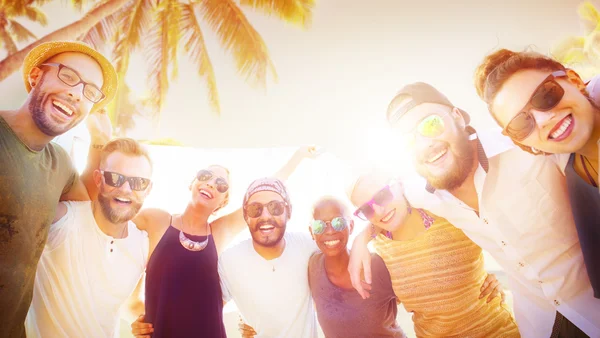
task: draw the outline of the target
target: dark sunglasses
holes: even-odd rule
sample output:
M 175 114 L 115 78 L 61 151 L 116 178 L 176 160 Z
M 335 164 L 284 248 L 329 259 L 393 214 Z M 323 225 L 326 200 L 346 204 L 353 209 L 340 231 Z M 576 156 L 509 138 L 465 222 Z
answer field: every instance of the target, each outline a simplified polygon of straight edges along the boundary
M 41 66 L 49 66 L 58 67 L 57 77 L 64 83 L 69 86 L 74 87 L 82 83 L 83 83 L 83 95 L 89 100 L 94 103 L 97 103 L 104 99 L 105 97 L 104 93 L 97 87 L 93 84 L 84 82 L 78 72 L 62 64 L 58 63 L 45 63 Z
M 273 216 L 278 216 L 282 215 L 286 207 L 286 203 L 282 201 L 273 200 L 265 204 L 258 202 L 254 202 L 246 205 L 244 208 L 246 215 L 252 218 L 256 218 L 260 217 L 265 206 L 269 212 Z
M 416 137 L 416 133 L 428 138 L 433 138 L 438 137 L 444 133 L 445 129 L 445 125 L 444 118 L 448 113 L 442 115 L 434 114 L 428 116 L 423 119 L 417 124 L 415 128 L 403 134 L 405 141 L 408 145 L 412 147 L 414 145 Z
M 566 77 L 566 71 L 555 71 L 546 78 L 534 91 L 525 107 L 507 124 L 502 133 L 512 138 L 517 141 L 521 141 L 528 137 L 535 130 L 536 122 L 530 111 L 532 108 L 541 111 L 547 111 L 557 106 L 564 96 L 564 89 L 555 79 L 559 77 Z
M 332 227 L 332 229 L 338 232 L 342 231 L 348 227 L 349 221 L 342 217 L 337 217 L 329 221 L 317 220 L 313 220 L 311 223 L 312 234 L 319 235 L 324 233 L 328 225 Z
M 152 180 L 146 178 L 136 177 L 129 177 L 118 173 L 107 171 L 100 171 L 103 175 L 105 182 L 110 186 L 118 188 L 122 186 L 125 182 L 129 182 L 129 185 L 132 190 L 139 191 L 143 191 L 148 187 Z
M 362 220 L 367 221 L 374 216 L 375 212 L 372 206 L 376 204 L 383 207 L 387 205 L 394 197 L 391 191 L 391 185 L 388 185 L 373 195 L 372 199 L 365 203 L 357 209 L 354 213 L 354 215 Z
M 221 193 L 226 193 L 229 188 L 229 186 L 227 182 L 224 178 L 220 177 L 216 177 L 216 178 L 215 182 L 217 191 Z M 207 170 L 201 170 L 197 173 L 196 178 L 200 181 L 206 181 L 210 180 L 213 176 L 215 176 L 211 171 Z

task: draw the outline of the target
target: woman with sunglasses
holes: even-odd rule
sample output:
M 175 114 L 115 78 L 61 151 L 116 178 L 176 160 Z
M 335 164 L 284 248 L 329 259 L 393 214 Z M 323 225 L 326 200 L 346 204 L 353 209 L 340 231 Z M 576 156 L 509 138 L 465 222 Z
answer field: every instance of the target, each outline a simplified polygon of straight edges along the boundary
M 600 137 L 600 86 L 597 78 L 587 84 L 572 70 L 565 67 L 560 63 L 550 58 L 534 52 L 518 52 L 502 49 L 486 57 L 476 70 L 475 83 L 478 94 L 487 104 L 492 117 L 503 129 L 503 133 L 511 138 L 513 142 L 527 152 L 537 155 L 560 154 L 551 158 L 557 161 L 566 175 L 567 187 L 580 243 L 588 275 L 596 298 L 600 298 L 600 233 L 600 195 L 598 189 L 599 174 L 598 176 L 599 156 L 598 141 Z
M 229 171 L 221 166 L 215 165 L 199 171 L 190 186 L 191 199 L 183 213 L 179 215 L 172 215 L 162 210 L 150 209 L 142 211 L 135 221 L 140 229 L 147 230 L 150 242 L 150 256 L 146 270 L 145 299 L 146 314 L 132 324 L 132 333 L 137 336 L 152 334 L 152 337 L 226 337 L 222 314 L 223 302 L 218 273 L 217 256 L 246 225 L 241 208 L 232 213 L 209 222 L 209 218 L 219 210 L 227 205 L 229 198 Z M 301 147 L 275 176 L 285 180 L 304 158 L 319 155 L 314 147 Z
M 348 270 L 349 254 L 347 247 L 349 236 L 352 232 L 354 224 L 346 207 L 338 200 L 326 197 L 321 199 L 315 204 L 313 212 L 313 219 L 309 230 L 320 251 L 312 255 L 309 262 L 309 284 L 317 312 L 319 323 L 326 338 L 349 337 L 406 337 L 396 321 L 397 309 L 396 297 L 392 288 L 389 274 L 382 259 L 377 254 L 372 254 L 373 282 L 371 297 L 365 300 L 353 289 Z
M 418 337 L 521 337 L 512 315 L 504 303 L 504 294 L 494 275 L 488 275 L 484 269 L 484 260 L 481 248 L 474 243 L 461 231 L 445 220 L 422 210 L 411 208 L 404 196 L 400 182 L 389 182 L 384 176 L 372 174 L 360 177 L 348 193 L 351 201 L 357 208 L 354 215 L 371 223 L 372 228 L 383 229 L 387 234 L 379 234 L 374 241 L 376 251 L 383 260 L 391 277 L 391 283 L 399 302 L 403 303 L 406 310 L 412 312 L 415 332 Z M 373 280 L 379 278 L 373 273 Z

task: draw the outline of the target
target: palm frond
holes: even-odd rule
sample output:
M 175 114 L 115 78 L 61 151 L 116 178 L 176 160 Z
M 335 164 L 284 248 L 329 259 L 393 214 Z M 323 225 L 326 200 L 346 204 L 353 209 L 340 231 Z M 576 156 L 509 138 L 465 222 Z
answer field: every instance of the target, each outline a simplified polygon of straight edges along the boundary
M 189 4 L 183 4 L 181 19 L 182 41 L 185 49 L 192 62 L 197 66 L 198 75 L 206 81 L 208 92 L 209 104 L 213 111 L 220 114 L 220 106 L 216 80 L 212 64 L 208 54 L 204 39 L 203 33 L 196 16 L 193 5 Z
M 315 0 L 240 0 L 240 4 L 243 6 L 248 6 L 261 11 L 269 15 L 276 15 L 281 19 L 285 21 L 299 26 L 306 29 L 310 24 L 312 20 L 312 12 L 315 5 Z
M 8 53 L 8 55 L 10 55 L 17 52 L 18 50 L 16 46 L 16 44 L 6 26 L 4 26 L 0 25 L 0 40 L 4 46 Z
M 579 5 L 577 10 L 580 18 L 580 22 L 585 34 L 586 35 L 599 28 L 600 22 L 600 15 L 594 5 L 590 1 L 585 1 Z
M 29 6 L 31 7 L 25 7 L 25 11 L 24 15 L 30 20 L 34 22 L 38 23 L 43 26 L 46 26 L 48 22 L 47 17 L 44 12 L 43 12 L 38 8 Z
M 265 85 L 267 73 L 270 70 L 274 77 L 277 77 L 265 43 L 262 38 L 249 22 L 240 9 L 233 0 L 200 0 L 194 4 L 202 14 L 203 18 L 216 33 L 222 45 L 227 51 L 232 53 L 238 72 L 245 76 L 247 81 L 254 84 Z
M 79 40 L 89 44 L 98 50 L 103 50 L 107 44 L 109 42 L 113 40 L 118 31 L 117 23 L 119 22 L 122 16 L 126 13 L 125 9 L 122 9 L 104 18 L 82 35 Z M 100 6 L 102 2 L 97 4 L 94 8 Z
M 583 57 L 583 54 L 580 55 L 577 51 L 581 51 L 583 53 L 585 43 L 585 39 L 582 37 L 573 37 L 575 36 L 564 39 L 555 45 L 554 45 L 550 53 L 555 59 L 562 63 L 568 63 L 567 60 L 570 62 L 583 62 L 583 60 L 577 60 L 578 57 Z
M 26 28 L 19 23 L 13 20 L 9 20 L 9 30 L 11 34 L 15 39 L 18 42 L 25 42 L 31 39 L 37 39 L 37 37 L 31 32 Z
M 177 46 L 179 42 L 177 38 L 181 33 L 179 29 L 179 25 L 181 10 L 177 0 L 165 0 L 159 4 L 159 8 L 155 20 L 154 24 L 150 29 L 147 36 L 147 42 L 145 46 L 145 55 L 149 66 L 148 73 L 148 83 L 152 96 L 154 107 L 157 111 L 161 109 L 164 103 L 169 84 L 168 77 L 169 65 L 176 69 L 177 58 L 172 59 L 172 57 L 177 55 Z

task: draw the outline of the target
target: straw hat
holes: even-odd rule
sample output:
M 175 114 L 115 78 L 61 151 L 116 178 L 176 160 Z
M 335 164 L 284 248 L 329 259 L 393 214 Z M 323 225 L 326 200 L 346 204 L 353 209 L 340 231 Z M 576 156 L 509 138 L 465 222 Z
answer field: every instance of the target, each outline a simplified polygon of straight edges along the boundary
M 103 85 L 101 90 L 106 97 L 92 107 L 91 112 L 92 113 L 102 108 L 106 105 L 111 102 L 115 95 L 117 90 L 117 74 L 113 66 L 109 60 L 101 54 L 85 43 L 73 41 L 54 41 L 40 44 L 30 51 L 25 58 L 23 65 L 23 78 L 27 92 L 31 92 L 31 87 L 28 79 L 31 69 L 38 66 L 54 56 L 66 52 L 75 52 L 84 54 L 93 58 L 101 67 L 103 75 Z

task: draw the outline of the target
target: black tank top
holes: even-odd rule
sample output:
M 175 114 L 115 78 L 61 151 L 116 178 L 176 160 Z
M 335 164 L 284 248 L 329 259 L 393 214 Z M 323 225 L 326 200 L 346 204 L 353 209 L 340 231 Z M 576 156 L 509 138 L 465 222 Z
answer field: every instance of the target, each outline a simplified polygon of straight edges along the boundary
M 209 235 L 209 241 L 205 249 L 201 251 L 188 251 L 179 242 L 179 230 L 170 225 L 152 254 L 146 270 L 145 293 L 145 321 L 153 324 L 154 329 L 153 338 L 177 338 L 181 337 L 192 338 L 198 337 L 215 338 L 227 337 L 223 322 L 223 306 L 222 293 L 218 274 L 217 253 L 213 238 Z M 189 239 L 199 242 L 205 240 L 207 236 L 194 236 L 185 234 Z

